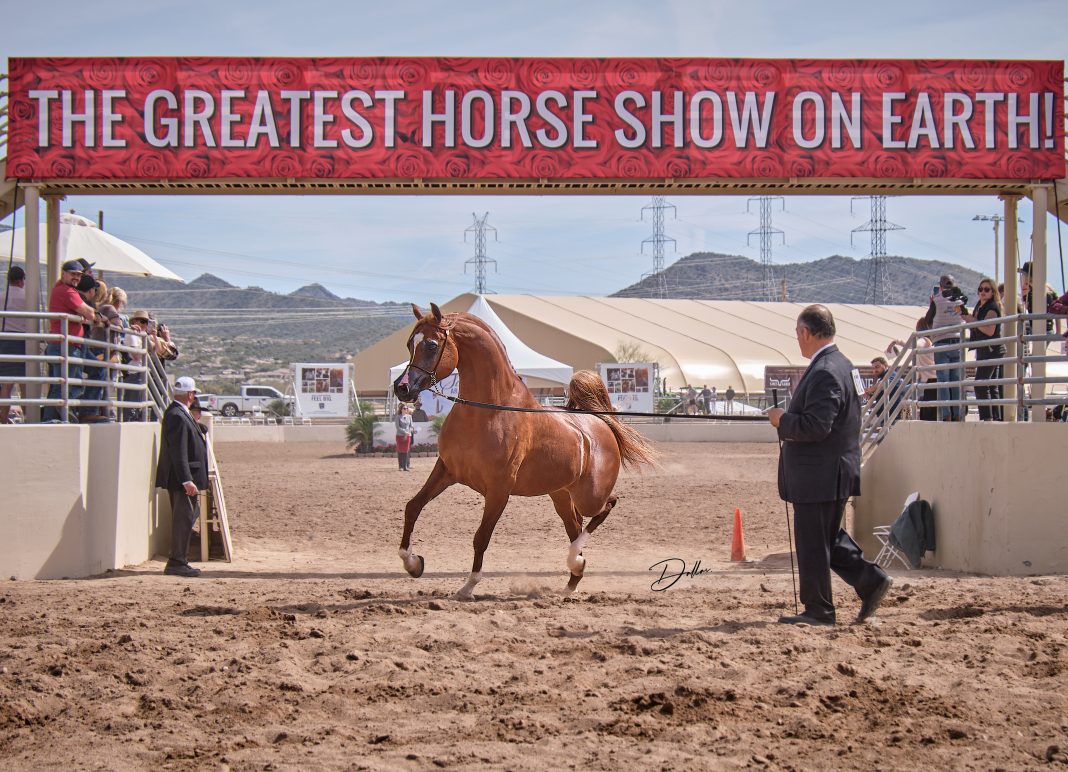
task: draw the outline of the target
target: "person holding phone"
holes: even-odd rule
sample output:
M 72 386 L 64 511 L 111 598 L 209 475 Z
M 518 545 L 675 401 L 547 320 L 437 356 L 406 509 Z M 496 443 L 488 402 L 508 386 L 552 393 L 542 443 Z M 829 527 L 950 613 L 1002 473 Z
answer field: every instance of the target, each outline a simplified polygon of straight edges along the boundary
M 937 391 L 938 401 L 953 402 L 958 404 L 938 407 L 940 421 L 963 421 L 966 410 L 960 404 L 961 392 L 959 382 L 963 380 L 962 353 L 960 347 L 963 321 L 962 314 L 967 312 L 967 298 L 956 284 L 953 276 L 947 274 L 940 277 L 939 284 L 933 288 L 928 310 L 925 319 L 932 331 L 930 336 L 935 348 L 934 361 L 936 365 L 957 365 L 957 367 L 947 367 L 937 370 L 936 376 L 938 383 L 959 383 L 954 386 L 939 386 Z

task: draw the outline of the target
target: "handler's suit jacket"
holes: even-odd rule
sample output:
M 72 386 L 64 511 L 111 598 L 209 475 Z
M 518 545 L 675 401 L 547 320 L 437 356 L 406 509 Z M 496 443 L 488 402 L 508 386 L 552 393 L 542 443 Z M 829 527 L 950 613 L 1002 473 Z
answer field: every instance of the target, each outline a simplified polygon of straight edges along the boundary
M 813 359 L 798 385 L 786 413 L 781 416 L 778 432 L 779 438 L 784 441 L 778 467 L 778 483 L 780 498 L 793 503 L 815 503 L 841 500 L 860 493 L 860 461 L 859 434 L 861 418 L 861 404 L 852 375 L 852 363 L 832 344 Z
M 192 481 L 200 491 L 208 488 L 208 473 L 206 441 L 196 422 L 184 406 L 172 401 L 163 417 L 161 445 L 156 475 L 156 486 L 173 491 L 181 491 L 183 482 Z

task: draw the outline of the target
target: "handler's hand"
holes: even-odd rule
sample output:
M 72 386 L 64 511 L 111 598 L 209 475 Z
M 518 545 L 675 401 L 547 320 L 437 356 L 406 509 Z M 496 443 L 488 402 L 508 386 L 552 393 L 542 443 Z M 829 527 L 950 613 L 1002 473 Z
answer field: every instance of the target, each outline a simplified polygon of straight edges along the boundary
M 774 407 L 768 409 L 767 414 L 769 421 L 773 427 L 778 428 L 780 421 L 782 415 L 786 412 L 783 408 Z
M 184 492 L 189 496 L 195 496 L 198 494 L 198 490 L 196 486 L 193 482 L 184 482 L 183 485 Z

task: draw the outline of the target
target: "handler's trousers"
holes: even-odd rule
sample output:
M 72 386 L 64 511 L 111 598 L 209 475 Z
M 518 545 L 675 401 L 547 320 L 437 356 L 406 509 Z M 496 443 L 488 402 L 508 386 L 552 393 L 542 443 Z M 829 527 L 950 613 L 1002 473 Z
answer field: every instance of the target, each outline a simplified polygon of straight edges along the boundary
M 800 599 L 806 614 L 821 620 L 835 621 L 830 570 L 834 571 L 840 578 L 856 590 L 862 600 L 881 585 L 887 575 L 880 567 L 865 559 L 862 551 L 853 539 L 840 527 L 847 502 L 843 500 L 803 504 L 794 504 L 794 527 L 800 588 Z
M 200 512 L 198 496 L 188 496 L 183 489 L 169 491 L 172 513 L 170 560 L 174 563 L 188 565 L 188 551 L 192 530 L 199 516 Z

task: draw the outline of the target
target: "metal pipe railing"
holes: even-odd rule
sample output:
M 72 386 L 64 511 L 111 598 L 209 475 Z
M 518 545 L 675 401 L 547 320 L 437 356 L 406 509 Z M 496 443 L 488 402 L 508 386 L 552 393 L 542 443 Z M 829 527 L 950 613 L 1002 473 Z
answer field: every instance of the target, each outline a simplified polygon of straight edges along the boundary
M 1065 318 L 1058 315 L 1022 313 L 912 333 L 867 402 L 861 425 L 862 458 L 866 459 L 897 421 L 905 416 L 915 420 L 920 408 L 958 407 L 962 420 L 970 405 L 1016 407 L 1015 419 L 1026 416 L 1029 408 L 1050 405 L 1068 405 L 1068 391 L 1052 395 L 1045 394 L 1045 386 L 1068 384 L 1068 357 L 1063 354 L 1032 353 L 1033 344 L 1039 344 L 1044 353 L 1049 343 L 1063 341 L 1062 336 L 1051 331 L 1044 333 L 1025 332 L 1034 323 Z M 1014 329 L 1016 334 L 981 340 L 965 340 L 967 330 L 1001 323 L 1003 329 Z M 981 387 L 1016 386 L 1015 397 L 968 397 L 968 391 Z M 1004 344 L 1008 350 L 1006 356 L 979 360 L 966 360 L 966 351 L 984 348 Z M 918 354 L 960 352 L 960 361 L 920 365 L 915 364 Z M 967 369 L 972 368 L 1006 366 L 1013 375 L 991 378 L 967 377 Z M 1033 363 L 1056 363 L 1065 365 L 1064 373 L 1028 375 L 1028 366 Z M 957 334 L 959 340 L 917 348 L 918 337 L 937 337 L 945 333 Z M 922 399 L 925 393 L 934 389 L 960 389 L 957 399 Z M 929 374 L 947 371 L 961 371 L 962 377 L 928 383 Z M 1038 386 L 1039 396 L 1029 395 L 1026 386 Z
M 0 340 L 21 340 L 32 351 L 45 352 L 33 354 L 0 354 L 0 362 L 22 362 L 28 370 L 24 376 L 0 376 L 0 384 L 19 384 L 22 392 L 29 385 L 40 387 L 43 396 L 26 393 L 0 400 L 0 405 L 31 405 L 57 409 L 61 423 L 70 422 L 71 409 L 92 408 L 104 411 L 104 419 L 124 420 L 124 410 L 152 409 L 155 416 L 162 415 L 145 382 L 154 354 L 151 350 L 149 334 L 112 325 L 103 340 L 72 334 L 74 324 L 79 333 L 84 322 L 81 317 L 57 313 L 0 311 L 0 319 L 21 319 L 30 329 L 25 332 L 0 332 Z M 60 333 L 40 332 L 41 327 L 59 320 Z M 142 363 L 121 361 L 123 353 L 129 358 L 143 357 Z M 86 389 L 101 390 L 98 398 L 92 390 L 89 397 L 84 396 Z M 49 346 L 57 346 L 57 353 L 48 353 Z M 131 394 L 142 399 L 130 399 Z

